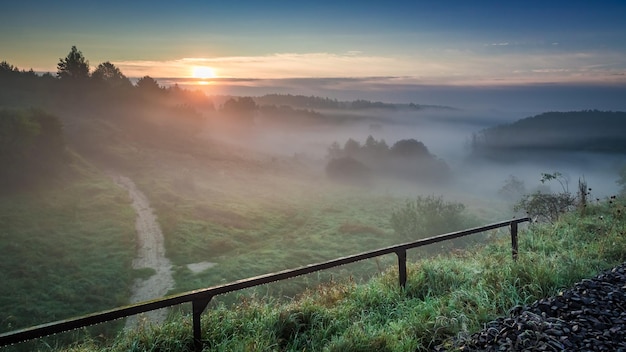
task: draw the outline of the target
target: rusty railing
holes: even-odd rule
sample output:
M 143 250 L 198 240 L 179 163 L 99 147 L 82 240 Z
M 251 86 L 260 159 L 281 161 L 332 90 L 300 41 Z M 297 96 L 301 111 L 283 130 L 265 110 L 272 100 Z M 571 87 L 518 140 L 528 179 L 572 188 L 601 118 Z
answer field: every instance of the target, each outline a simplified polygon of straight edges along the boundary
M 518 224 L 530 221 L 529 217 L 517 219 L 513 219 L 488 225 L 426 238 L 412 242 L 396 245 L 315 264 L 249 278 L 225 284 L 174 295 L 78 317 L 67 319 L 9 332 L 0 334 L 0 347 L 35 339 L 92 325 L 106 322 L 150 311 L 191 302 L 192 306 L 192 314 L 194 343 L 196 351 L 202 351 L 202 344 L 200 318 L 211 299 L 215 296 L 303 275 L 388 254 L 395 253 L 398 259 L 399 285 L 404 288 L 407 280 L 406 263 L 406 250 L 487 231 L 503 227 L 510 226 L 513 260 L 517 259 L 518 251 L 517 238 Z

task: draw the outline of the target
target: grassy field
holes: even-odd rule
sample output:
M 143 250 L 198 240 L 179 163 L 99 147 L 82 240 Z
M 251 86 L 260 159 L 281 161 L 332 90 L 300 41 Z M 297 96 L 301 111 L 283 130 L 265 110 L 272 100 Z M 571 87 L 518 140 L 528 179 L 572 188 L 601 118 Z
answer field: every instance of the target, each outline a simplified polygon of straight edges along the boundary
M 0 306 L 2 310 L 0 321 L 1 330 L 5 331 L 113 307 L 126 303 L 132 276 L 130 264 L 134 254 L 134 215 L 127 195 L 101 174 L 77 159 L 63 178 L 45 186 L 0 198 L 0 261 L 2 269 L 0 273 Z
M 500 235 L 489 243 L 450 255 L 442 255 L 410 264 L 406 290 L 399 290 L 397 283 L 397 273 L 393 270 L 381 274 L 364 284 L 349 280 L 323 284 L 286 303 L 267 297 L 243 298 L 237 307 L 222 305 L 208 310 L 203 317 L 203 335 L 210 351 L 246 350 L 251 351 L 281 350 L 288 351 L 316 350 L 335 351 L 427 351 L 439 344 L 448 344 L 451 338 L 469 334 L 480 329 L 485 322 L 505 314 L 512 307 L 529 303 L 539 298 L 555 295 L 575 282 L 623 262 L 626 258 L 626 224 L 624 200 L 615 199 L 588 206 L 585 216 L 575 212 L 568 214 L 555 224 L 534 224 L 520 233 L 520 255 L 517 263 L 511 259 L 509 238 Z M 121 334 L 109 347 L 100 347 L 94 341 L 64 350 L 73 352 L 92 351 L 132 351 L 157 350 L 188 351 L 192 348 L 190 316 L 175 319 L 162 326 L 154 327 L 146 326 L 136 331 Z
M 134 275 L 131 269 L 131 261 L 135 253 L 134 215 L 128 196 L 105 176 L 76 157 L 69 169 L 64 171 L 64 177 L 26 191 L 2 196 L 0 200 L 0 254 L 0 308 L 0 331 L 7 331 L 111 308 L 127 304 L 130 284 Z
M 394 210 L 404 205 L 407 199 L 418 194 L 419 190 L 399 195 L 378 187 L 364 188 L 331 183 L 326 180 L 322 167 L 314 167 L 295 158 L 274 158 L 260 154 L 253 158 L 250 153 L 238 155 L 231 151 L 227 157 L 219 157 L 219 153 L 213 152 L 206 155 L 190 154 L 185 158 L 176 153 L 161 153 L 144 158 L 143 168 L 130 175 L 149 198 L 158 215 L 166 240 L 167 255 L 175 265 L 176 293 L 327 260 L 429 236 L 435 233 L 416 234 L 415 239 L 396 235 L 390 225 L 390 216 Z M 271 293 L 277 296 L 292 296 L 312 284 L 331 278 L 354 276 L 360 278 L 378 273 L 396 260 L 393 255 L 343 269 L 275 285 L 263 289 L 263 294 Z M 503 210 L 498 217 L 485 218 L 483 208 L 502 208 L 482 199 L 482 204 L 476 203 L 468 207 L 468 216 L 480 219 L 480 223 L 501 220 L 511 215 Z M 218 264 L 210 269 L 200 273 L 193 273 L 186 265 L 204 261 Z M 416 258 L 436 249 L 431 248 L 411 254 Z

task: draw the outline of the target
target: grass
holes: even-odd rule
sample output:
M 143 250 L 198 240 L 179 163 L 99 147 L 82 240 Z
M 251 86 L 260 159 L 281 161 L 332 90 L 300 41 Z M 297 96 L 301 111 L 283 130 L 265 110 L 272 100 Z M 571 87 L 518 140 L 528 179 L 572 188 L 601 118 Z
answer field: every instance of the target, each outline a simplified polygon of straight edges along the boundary
M 175 265 L 176 292 L 181 292 L 326 260 L 406 241 L 395 237 L 388 224 L 388 215 L 403 199 L 352 188 L 327 184 L 297 163 L 288 161 L 277 164 L 267 160 L 240 160 L 234 155 L 171 152 L 146 148 L 135 148 L 129 144 L 115 144 L 118 153 L 128 158 L 117 170 L 123 175 L 131 177 L 150 200 L 165 234 L 167 255 Z M 77 160 L 69 178 L 50 187 L 43 187 L 0 199 L 1 263 L 9 269 L 0 273 L 4 285 L 0 301 L 3 314 L 0 325 L 6 331 L 124 305 L 128 302 L 132 279 L 150 277 L 153 271 L 130 269 L 135 250 L 134 213 L 127 195 L 107 177 L 75 156 Z M 294 296 L 307 288 L 328 280 L 349 277 L 366 278 L 383 271 L 396 257 L 384 258 L 248 291 L 249 295 Z M 215 262 L 217 266 L 198 274 L 191 272 L 185 265 L 202 261 Z M 238 302 L 237 295 L 216 298 L 214 304 Z M 102 328 L 91 337 L 120 328 L 122 322 L 115 322 L 113 328 Z M 71 335 L 65 340 L 75 340 L 77 335 Z
M 395 234 L 390 225 L 389 218 L 393 210 L 406 204 L 406 193 L 399 196 L 362 188 L 354 188 L 327 183 L 323 177 L 294 160 L 275 160 L 261 156 L 250 157 L 248 153 L 240 157 L 230 151 L 225 157 L 218 152 L 207 155 L 182 157 L 178 153 L 161 151 L 157 153 L 145 152 L 141 166 L 128 175 L 149 198 L 165 235 L 167 255 L 175 267 L 176 288 L 170 293 L 187 291 L 233 281 L 257 275 L 327 260 L 412 240 Z M 395 258 L 382 258 L 350 271 L 355 277 L 367 277 L 394 262 Z M 317 278 L 269 288 L 281 296 L 293 296 L 315 282 Z M 218 264 L 209 270 L 199 273 L 192 273 L 186 265 L 198 262 L 212 262 Z M 336 278 L 347 271 L 336 271 L 331 274 Z M 320 275 L 320 280 L 328 279 L 330 275 Z M 421 238 L 434 234 L 425 232 Z M 224 297 L 228 302 L 234 299 Z
M 552 293 L 623 259 L 624 247 L 623 238 L 612 234 L 625 231 L 616 203 L 590 205 L 585 217 L 570 216 L 551 227 L 536 226 L 521 235 L 520 260 L 513 264 L 507 237 L 495 232 L 480 238 L 492 240 L 490 245 L 433 259 L 433 253 L 450 252 L 448 243 L 409 252 L 409 280 L 405 291 L 398 290 L 395 266 L 396 258 L 392 255 L 214 299 L 203 319 L 203 332 L 211 351 L 260 350 L 394 351 L 425 350 L 448 339 L 477 330 L 481 324 L 515 306 Z M 296 162 L 275 163 L 258 159 L 237 160 L 233 155 L 201 154 L 133 149 L 119 144 L 120 154 L 129 155 L 129 162 L 121 173 L 130 177 L 149 198 L 165 234 L 167 255 L 175 265 L 176 292 L 193 290 L 412 240 L 395 234 L 389 225 L 390 212 L 404 205 L 407 197 L 323 183 L 322 176 L 298 169 Z M 131 270 L 130 263 L 134 254 L 134 214 L 125 193 L 93 169 L 81 168 L 80 176 L 58 188 L 3 199 L 0 228 L 15 237 L 2 242 L 2 253 L 16 252 L 6 263 L 22 270 L 2 273 L 13 296 L 3 296 L 2 307 L 12 304 L 38 313 L 19 311 L 0 321 L 9 330 L 17 327 L 13 316 L 43 316 L 38 323 L 95 311 L 126 304 L 132 278 L 151 276 L 150 270 Z M 132 332 L 121 332 L 114 341 L 90 330 L 70 333 L 64 341 L 81 341 L 69 351 L 131 351 L 188 350 L 192 348 L 190 318 L 185 309 L 173 311 L 171 320 L 161 326 L 143 326 Z M 508 217 L 502 208 L 483 200 L 468 205 L 468 212 L 489 222 Z M 196 274 L 187 269 L 186 264 L 205 261 L 218 263 L 215 267 Z M 55 340 L 45 340 L 28 345 L 26 349 L 58 350 Z M 42 296 L 22 299 L 17 295 L 30 289 Z M 100 332 L 121 327 L 120 320 Z M 59 302 L 63 304 L 43 306 L 39 302 Z M 29 250 L 20 252 L 13 242 Z
M 331 351 L 427 351 L 440 344 L 453 347 L 453 338 L 465 336 L 481 328 L 488 321 L 505 314 L 515 306 L 528 304 L 537 299 L 557 294 L 575 282 L 621 263 L 626 259 L 626 220 L 623 215 L 625 202 L 617 199 L 590 206 L 584 217 L 577 213 L 568 214 L 555 224 L 534 224 L 520 233 L 520 253 L 518 261 L 511 260 L 509 236 L 498 236 L 487 244 L 450 255 L 441 255 L 410 264 L 406 290 L 398 289 L 396 270 L 388 271 L 366 282 L 351 280 L 326 283 L 311 289 L 288 302 L 282 302 L 267 296 L 248 297 L 242 296 L 238 305 L 230 306 L 223 304 L 208 309 L 203 316 L 202 327 L 207 351 L 231 351 L 235 350 L 258 351 L 276 350 L 287 351 L 318 350 Z M 103 347 L 93 341 L 64 350 L 73 352 L 86 351 L 188 351 L 192 349 L 190 316 L 176 318 L 161 326 L 146 326 L 136 331 L 123 332 L 112 344 Z
M 63 178 L 40 187 L 35 187 L 27 192 L 4 195 L 0 199 L 0 273 L 0 331 L 7 331 L 112 308 L 127 304 L 132 280 L 131 261 L 134 256 L 135 239 L 134 228 L 135 217 L 127 195 L 106 178 L 79 159 L 75 159 Z

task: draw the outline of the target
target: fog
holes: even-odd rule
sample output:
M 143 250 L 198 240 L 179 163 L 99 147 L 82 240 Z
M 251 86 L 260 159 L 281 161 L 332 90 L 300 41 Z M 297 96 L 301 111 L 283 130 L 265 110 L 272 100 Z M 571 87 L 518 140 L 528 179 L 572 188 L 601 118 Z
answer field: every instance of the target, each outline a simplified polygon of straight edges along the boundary
M 592 189 L 590 199 L 607 197 L 618 192 L 618 170 L 625 165 L 622 120 L 615 126 L 598 122 L 605 112 L 576 112 L 555 125 L 545 115 L 540 119 L 524 119 L 546 111 L 540 101 L 506 100 L 491 104 L 482 104 L 508 95 L 511 91 L 482 95 L 480 89 L 464 91 L 463 97 L 423 94 L 394 96 L 380 87 L 369 91 L 333 91 L 317 96 L 208 95 L 175 87 L 160 87 L 156 81 L 144 80 L 146 85 L 107 86 L 97 81 L 64 81 L 12 71 L 13 82 L 0 87 L 0 103 L 13 109 L 0 110 L 12 138 L 23 143 L 4 142 L 6 168 L 0 169 L 2 190 L 9 197 L 31 192 L 33 199 L 18 212 L 26 218 L 15 223 L 32 224 L 37 228 L 24 227 L 24 233 L 8 231 L 18 241 L 65 233 L 65 227 L 88 226 L 71 236 L 60 236 L 60 240 L 91 247 L 93 239 L 109 238 L 109 222 L 93 229 L 88 221 L 75 221 L 90 215 L 127 226 L 128 239 L 110 241 L 127 249 L 127 264 L 132 260 L 134 217 L 128 213 L 129 201 L 111 180 L 130 180 L 146 197 L 144 208 L 153 209 L 164 236 L 167 256 L 175 266 L 176 291 L 183 292 L 380 248 L 451 230 L 425 229 L 409 236 L 395 230 L 390 221 L 395 210 L 418 196 L 440 196 L 450 202 L 463 204 L 467 217 L 479 224 L 505 220 L 515 215 L 513 205 L 523 194 L 504 197 L 500 191 L 511 176 L 523 184 L 524 193 L 547 188 L 560 193 L 560 184 L 541 184 L 542 173 L 562 173 L 571 193 L 576 193 L 579 178 L 583 178 Z M 32 222 L 28 209 L 39 211 L 39 201 L 55 206 L 50 219 Z M 364 263 L 360 273 L 342 271 L 345 276 L 368 277 L 387 264 Z M 301 285 L 280 286 L 280 296 L 295 295 L 323 276 Z M 105 269 L 112 259 L 108 254 L 80 258 Z M 217 263 L 217 267 L 198 273 L 185 269 L 195 263 Z M 16 270 L 11 280 L 17 283 L 29 275 L 39 278 L 42 272 L 35 265 L 27 276 Z M 546 131 L 559 131 L 582 120 L 565 139 Z M 568 107 L 608 108 L 586 103 L 583 96 Z M 8 262 L 27 263 L 19 251 L 11 251 Z M 45 259 L 60 269 L 64 253 Z M 72 250 L 73 246 L 40 244 L 44 248 Z M 52 320 L 43 314 L 25 326 Z M 57 209 L 58 192 L 68 199 Z M 123 297 L 129 291 L 123 286 L 113 297 Z M 22 291 L 7 285 L 6 296 Z M 117 281 L 129 267 L 120 268 L 113 281 Z M 86 265 L 72 265 L 69 276 Z M 615 152 L 589 152 L 607 147 Z M 32 134 L 33 126 L 42 128 L 39 135 Z M 341 100 L 352 95 L 356 98 L 376 100 Z M 49 286 L 48 277 L 40 277 L 45 287 Z M 76 293 L 88 301 L 95 296 Z M 96 309 L 111 309 L 114 302 Z M 106 207 L 116 211 L 102 213 Z M 442 249 L 428 248 L 435 253 Z
M 626 102 L 623 98 L 626 93 L 626 84 L 592 84 L 558 83 L 533 84 L 449 85 L 410 83 L 401 84 L 393 77 L 369 77 L 367 78 L 323 78 L 240 80 L 219 79 L 215 83 L 220 87 L 204 86 L 205 92 L 210 95 L 218 91 L 223 95 L 246 96 L 260 96 L 271 93 L 326 97 L 349 101 L 361 99 L 394 103 L 415 103 L 441 105 L 484 111 L 492 110 L 520 114 L 520 118 L 548 111 L 567 111 L 591 109 L 626 111 Z M 184 86 L 185 80 L 165 80 L 169 84 L 178 83 Z
M 328 118 L 314 123 L 298 124 L 273 124 L 268 122 L 268 117 L 256 116 L 254 131 L 243 138 L 231 138 L 219 132 L 213 133 L 211 138 L 216 138 L 252 151 L 266 153 L 268 158 L 273 157 L 291 158 L 308 163 L 315 172 L 323 174 L 323 169 L 328 161 L 328 150 L 332 143 L 336 142 L 343 147 L 347 140 L 352 139 L 363 145 L 369 135 L 378 140 L 383 140 L 390 146 L 401 140 L 414 139 L 423 143 L 431 154 L 444 161 L 451 169 L 452 177 L 448 182 L 435 184 L 423 183 L 418 180 L 379 178 L 370 188 L 399 195 L 412 196 L 422 194 L 444 194 L 449 198 L 479 197 L 486 199 L 499 197 L 498 192 L 504 185 L 507 178 L 511 176 L 523 181 L 528 193 L 539 187 L 552 187 L 552 191 L 562 191 L 558 185 L 542 184 L 540 180 L 542 173 L 560 172 L 567 180 L 570 193 L 576 193 L 578 180 L 585 180 L 592 189 L 591 197 L 604 198 L 618 193 L 617 176 L 618 170 L 625 162 L 623 155 L 615 154 L 571 152 L 543 152 L 531 154 L 514 154 L 505 160 L 496 161 L 472 156 L 470 146 L 472 135 L 490 127 L 512 123 L 520 119 L 532 116 L 518 111 L 509 112 L 492 110 L 441 108 L 434 107 L 415 111 L 357 110 L 342 110 L 322 109 L 318 111 Z M 531 143 L 543 143 L 539 139 Z

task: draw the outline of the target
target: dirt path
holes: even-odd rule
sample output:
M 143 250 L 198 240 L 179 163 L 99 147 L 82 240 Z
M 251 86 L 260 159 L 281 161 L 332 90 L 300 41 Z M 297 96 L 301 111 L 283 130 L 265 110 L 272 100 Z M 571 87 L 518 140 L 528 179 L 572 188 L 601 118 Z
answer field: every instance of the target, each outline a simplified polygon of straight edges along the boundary
M 132 200 L 132 205 L 137 214 L 136 227 L 138 243 L 137 256 L 133 261 L 132 265 L 134 269 L 151 268 L 157 273 L 146 279 L 136 279 L 133 285 L 130 303 L 136 303 L 161 297 L 174 287 L 174 281 L 172 275 L 172 264 L 165 255 L 164 240 L 162 232 L 148 200 L 143 193 L 139 190 L 131 179 L 118 175 L 112 175 L 114 182 L 128 192 Z M 131 329 L 146 322 L 157 324 L 162 323 L 167 316 L 167 309 L 163 309 L 145 313 L 138 316 L 128 317 L 125 325 L 125 329 Z

